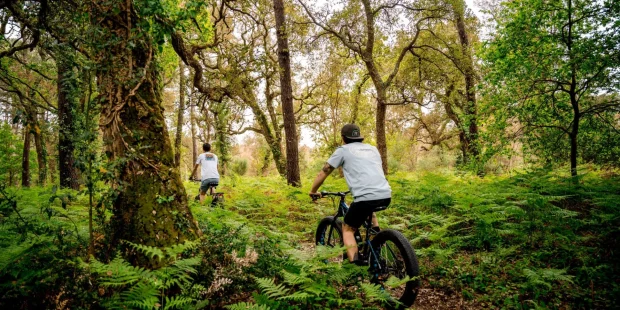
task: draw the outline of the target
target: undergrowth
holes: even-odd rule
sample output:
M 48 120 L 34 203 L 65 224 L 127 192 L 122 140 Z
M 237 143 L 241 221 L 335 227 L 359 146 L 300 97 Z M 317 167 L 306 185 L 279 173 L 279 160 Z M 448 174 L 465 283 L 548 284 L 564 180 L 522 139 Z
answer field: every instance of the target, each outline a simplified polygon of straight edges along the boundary
M 323 264 L 322 259 L 331 252 L 314 250 L 314 230 L 321 217 L 335 214 L 336 208 L 328 199 L 313 204 L 307 195 L 312 177 L 308 175 L 301 189 L 288 187 L 283 180 L 273 177 L 259 178 L 223 177 L 219 191 L 225 192 L 225 204 L 214 208 L 191 201 L 192 210 L 205 236 L 180 252 L 134 246 L 166 261 L 164 270 L 143 270 L 126 263 L 120 255 L 99 255 L 87 265 L 79 263 L 87 258 L 87 199 L 82 193 L 55 190 L 51 188 L 15 189 L 2 188 L 0 204 L 0 307 L 39 308 L 68 307 L 74 309 L 124 305 L 131 308 L 127 301 L 137 292 L 151 296 L 148 305 L 175 308 L 196 307 L 242 309 L 366 308 L 380 305 L 382 296 L 375 288 L 359 281 L 360 270 L 336 264 Z M 616 173 L 591 169 L 583 171 L 577 181 L 555 171 L 531 171 L 502 176 L 475 176 L 450 172 L 398 173 L 388 177 L 393 191 L 392 205 L 378 215 L 381 226 L 400 230 L 410 239 L 419 258 L 424 287 L 457 295 L 481 307 L 516 309 L 558 308 L 614 308 L 620 292 L 619 259 L 616 252 L 620 238 L 620 181 Z M 131 281 L 112 285 L 107 271 L 113 267 L 134 276 Z M 323 189 L 333 191 L 347 189 L 344 180 L 336 176 L 328 178 Z M 192 197 L 197 193 L 197 184 L 187 183 L 188 194 Z M 175 304 L 174 299 L 182 297 L 185 303 Z M 105 234 L 104 227 L 96 227 L 98 233 Z M 184 268 L 170 269 L 180 262 Z

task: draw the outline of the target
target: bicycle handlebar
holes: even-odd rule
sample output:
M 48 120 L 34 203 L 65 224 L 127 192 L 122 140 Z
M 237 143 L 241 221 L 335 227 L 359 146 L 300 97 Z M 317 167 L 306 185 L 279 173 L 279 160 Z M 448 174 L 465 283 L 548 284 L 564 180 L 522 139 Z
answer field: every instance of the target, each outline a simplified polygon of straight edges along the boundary
M 322 191 L 317 195 L 312 197 L 313 201 L 315 201 L 319 199 L 319 198 L 323 198 L 328 196 L 332 196 L 345 197 L 348 193 L 349 195 L 350 191 L 340 192 L 328 192 Z

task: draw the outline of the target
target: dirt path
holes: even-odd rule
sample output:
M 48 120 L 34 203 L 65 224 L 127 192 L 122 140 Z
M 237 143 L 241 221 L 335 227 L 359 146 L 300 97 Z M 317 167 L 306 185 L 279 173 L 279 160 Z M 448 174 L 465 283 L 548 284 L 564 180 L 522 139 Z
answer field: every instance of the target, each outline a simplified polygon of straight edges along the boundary
M 423 283 L 414 304 L 410 309 L 429 310 L 458 310 L 481 309 L 487 308 L 483 305 L 470 301 L 466 301 L 462 296 L 455 294 L 450 294 L 440 289 L 430 288 L 429 283 Z M 300 250 L 310 253 L 315 250 L 315 244 L 308 240 L 306 240 L 298 245 Z

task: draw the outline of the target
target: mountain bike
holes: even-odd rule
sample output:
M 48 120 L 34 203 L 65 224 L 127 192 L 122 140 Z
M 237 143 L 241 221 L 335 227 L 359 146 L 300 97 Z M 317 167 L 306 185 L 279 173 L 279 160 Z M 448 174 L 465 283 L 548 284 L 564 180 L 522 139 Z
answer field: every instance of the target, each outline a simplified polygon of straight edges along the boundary
M 403 234 L 396 230 L 388 229 L 377 232 L 372 229 L 372 213 L 366 220 L 363 226 L 355 232 L 355 238 L 358 244 L 359 258 L 363 260 L 367 260 L 369 264 L 370 282 L 377 284 L 390 296 L 391 300 L 386 304 L 389 309 L 402 309 L 410 306 L 415 302 L 420 284 L 419 275 L 419 267 L 416 255 L 410 243 Z M 341 218 L 348 212 L 349 208 L 345 201 L 345 197 L 350 191 L 344 192 L 320 192 L 321 198 L 330 197 L 335 202 L 334 198 L 339 197 L 338 209 L 334 216 L 327 216 L 320 221 L 316 233 L 316 244 L 333 247 L 344 246 L 342 235 L 342 223 Z M 388 206 L 375 208 L 374 212 L 385 210 Z M 346 253 L 342 257 L 343 261 L 347 259 Z M 363 236 L 360 232 L 361 228 L 365 231 Z M 314 201 L 319 197 L 313 197 Z
M 210 195 L 212 198 L 211 206 L 214 207 L 223 203 L 224 201 L 224 193 L 222 192 L 215 192 L 216 189 L 219 184 L 220 183 L 210 183 L 206 186 L 208 186 L 207 191 L 207 195 Z M 194 178 L 190 180 L 192 181 L 201 184 L 201 180 L 199 179 Z M 200 199 L 200 193 L 194 197 L 194 200 L 199 201 Z

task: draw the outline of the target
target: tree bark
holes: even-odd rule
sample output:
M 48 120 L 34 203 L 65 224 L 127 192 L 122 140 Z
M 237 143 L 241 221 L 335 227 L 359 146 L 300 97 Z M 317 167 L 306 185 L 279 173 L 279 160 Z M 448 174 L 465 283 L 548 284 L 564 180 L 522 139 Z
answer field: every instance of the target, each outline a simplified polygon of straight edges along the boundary
M 72 63 L 70 63 L 71 59 L 66 59 L 73 52 L 64 50 L 59 52 L 56 58 L 57 72 L 57 90 L 58 118 L 59 126 L 58 137 L 59 175 L 61 188 L 70 188 L 75 190 L 79 190 L 79 175 L 75 164 L 74 149 L 75 151 L 74 139 L 76 132 L 76 128 L 74 115 L 77 104 L 76 96 L 75 92 L 78 86 L 76 81 L 71 76 Z
M 44 148 L 42 134 L 42 130 L 39 124 L 40 124 L 37 113 L 37 109 L 29 103 L 27 104 L 22 104 L 26 114 L 27 125 L 34 139 L 35 148 L 37 156 L 38 174 L 38 185 L 44 185 L 47 177 L 47 150 Z
M 466 164 L 471 159 L 469 155 L 476 159 L 479 154 L 479 150 L 477 141 L 478 133 L 477 119 L 476 84 L 476 75 L 473 63 L 471 49 L 464 19 L 465 9 L 465 3 L 461 0 L 454 7 L 455 16 L 457 29 L 461 46 L 461 59 L 460 61 L 465 81 L 466 99 L 466 103 L 464 107 L 465 121 L 467 129 L 461 143 L 465 143 L 462 147 L 464 153 L 464 163 Z
M 280 81 L 282 108 L 286 145 L 286 171 L 287 183 L 297 187 L 301 186 L 299 165 L 298 142 L 294 111 L 291 78 L 290 57 L 286 27 L 284 6 L 282 0 L 273 0 L 276 23 L 278 55 L 278 61 L 280 69 Z
M 196 139 L 197 133 L 196 135 L 196 130 L 195 126 L 196 122 L 195 115 L 195 104 L 191 101 L 193 101 L 193 97 L 191 94 L 189 98 L 190 114 L 190 125 L 191 129 L 192 151 L 192 161 L 191 165 L 193 168 L 193 166 L 197 160 L 198 154 Z M 196 177 L 194 174 L 192 177 Z
M 44 146 L 43 137 L 43 133 L 41 128 L 38 123 L 35 123 L 34 128 L 33 137 L 34 135 L 35 148 L 37 153 L 38 173 L 38 185 L 44 186 L 46 184 L 47 174 L 47 151 Z
M 24 129 L 24 137 L 22 161 L 22 187 L 26 187 L 26 188 L 30 187 L 30 140 L 31 142 L 30 135 L 30 129 L 28 125 Z
M 387 147 L 385 125 L 385 121 L 387 109 L 386 101 L 387 103 L 386 88 L 378 70 L 371 55 L 369 55 L 365 63 L 371 79 L 377 93 L 377 101 L 375 125 L 377 149 L 378 149 L 382 162 L 382 167 L 385 174 L 388 175 L 388 164 Z
M 260 128 L 259 132 L 265 139 L 271 151 L 276 168 L 279 174 L 284 177 L 286 176 L 286 164 L 282 154 L 281 141 L 278 136 L 274 134 L 273 130 L 279 130 L 279 128 L 271 128 L 267 117 L 264 112 L 258 104 L 256 97 L 251 88 L 245 87 L 241 96 L 243 100 L 251 109 Z
M 181 151 L 182 132 L 183 122 L 183 118 L 185 110 L 185 67 L 183 61 L 179 58 L 179 101 L 177 121 L 177 127 L 175 141 L 175 163 L 177 167 L 180 167 Z
M 174 162 L 174 155 L 163 113 L 162 98 L 162 86 L 157 64 L 157 46 L 153 38 L 142 30 L 132 27 L 140 22 L 132 1 L 114 1 L 93 14 L 95 23 L 107 29 L 101 40 L 110 43 L 106 49 L 100 50 L 97 76 L 102 110 L 100 124 L 108 158 L 117 164 L 113 187 L 119 193 L 113 204 L 111 245 L 115 245 L 124 240 L 151 246 L 164 247 L 196 238 L 201 232 L 188 207 L 187 196 Z M 145 263 L 146 259 L 140 256 L 134 256 L 139 263 Z M 135 35 L 140 30 L 143 36 Z

